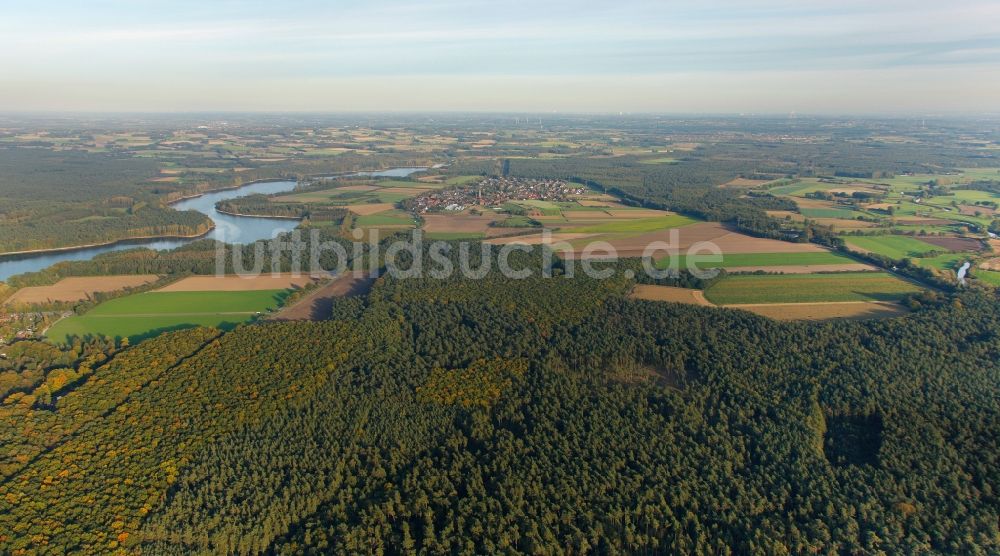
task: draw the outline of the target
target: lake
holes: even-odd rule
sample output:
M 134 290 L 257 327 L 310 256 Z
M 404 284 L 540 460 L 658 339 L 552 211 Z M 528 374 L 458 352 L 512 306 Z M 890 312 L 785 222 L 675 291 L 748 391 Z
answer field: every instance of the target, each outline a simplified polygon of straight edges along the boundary
M 256 194 L 268 194 L 281 193 L 293 190 L 297 183 L 293 181 L 270 181 L 250 184 L 239 188 L 208 193 L 200 196 L 182 200 L 171 205 L 175 210 L 194 210 L 207 215 L 215 223 L 215 228 L 204 236 L 193 239 L 163 239 L 127 241 L 108 245 L 63 251 L 4 257 L 0 257 L 0 281 L 6 281 L 9 277 L 19 274 L 38 271 L 63 261 L 90 260 L 99 254 L 143 247 L 156 250 L 167 250 L 176 248 L 199 239 L 212 239 L 230 243 L 245 244 L 264 239 L 271 239 L 276 235 L 294 229 L 298 224 L 298 220 L 225 215 L 215 210 L 215 204 L 220 201 Z M 373 172 L 360 172 L 348 174 L 354 176 L 387 177 L 404 177 L 427 168 L 419 167 L 405 167 Z

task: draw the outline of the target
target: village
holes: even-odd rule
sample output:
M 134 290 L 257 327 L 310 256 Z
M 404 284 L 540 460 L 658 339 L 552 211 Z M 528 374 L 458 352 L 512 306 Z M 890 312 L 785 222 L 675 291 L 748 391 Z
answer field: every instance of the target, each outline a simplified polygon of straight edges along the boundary
M 413 198 L 403 203 L 406 208 L 417 213 L 441 211 L 461 211 L 471 206 L 477 206 L 491 208 L 499 207 L 512 200 L 565 201 L 572 195 L 584 194 L 585 190 L 583 186 L 552 179 L 501 178 L 485 178 L 476 184 L 434 191 Z
M 53 314 L 41 312 L 29 312 L 25 313 L 13 312 L 0 312 L 0 347 L 21 340 L 31 339 L 41 336 L 41 330 L 50 324 Z

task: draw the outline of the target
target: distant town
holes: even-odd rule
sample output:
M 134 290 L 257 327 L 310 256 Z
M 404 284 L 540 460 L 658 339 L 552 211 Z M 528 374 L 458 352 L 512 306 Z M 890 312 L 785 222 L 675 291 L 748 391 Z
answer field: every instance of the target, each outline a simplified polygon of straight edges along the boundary
M 565 201 L 572 195 L 583 194 L 586 189 L 582 186 L 552 179 L 488 178 L 474 184 L 434 191 L 410 199 L 404 205 L 407 209 L 419 213 L 442 211 L 461 211 L 472 206 L 495 208 L 514 200 Z

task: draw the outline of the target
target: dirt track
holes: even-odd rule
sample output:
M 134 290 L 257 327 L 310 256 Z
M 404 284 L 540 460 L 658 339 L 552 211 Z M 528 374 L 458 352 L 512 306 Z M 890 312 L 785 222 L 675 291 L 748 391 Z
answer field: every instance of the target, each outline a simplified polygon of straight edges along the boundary
M 283 309 L 271 317 L 270 320 L 285 321 L 315 321 L 328 320 L 331 315 L 333 300 L 338 297 L 362 295 L 368 292 L 375 280 L 367 275 L 357 276 L 351 272 L 347 272 L 309 294 L 293 305 Z

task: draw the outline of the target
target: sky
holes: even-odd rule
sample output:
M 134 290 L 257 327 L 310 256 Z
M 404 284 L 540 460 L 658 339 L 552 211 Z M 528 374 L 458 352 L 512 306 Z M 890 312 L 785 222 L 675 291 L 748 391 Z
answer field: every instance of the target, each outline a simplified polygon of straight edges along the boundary
M 144 0 L 5 0 L 0 11 L 0 111 L 259 111 L 268 112 L 441 111 L 654 113 L 1000 113 L 1000 0 L 863 0 L 678 1 L 370 0 L 366 1 Z

